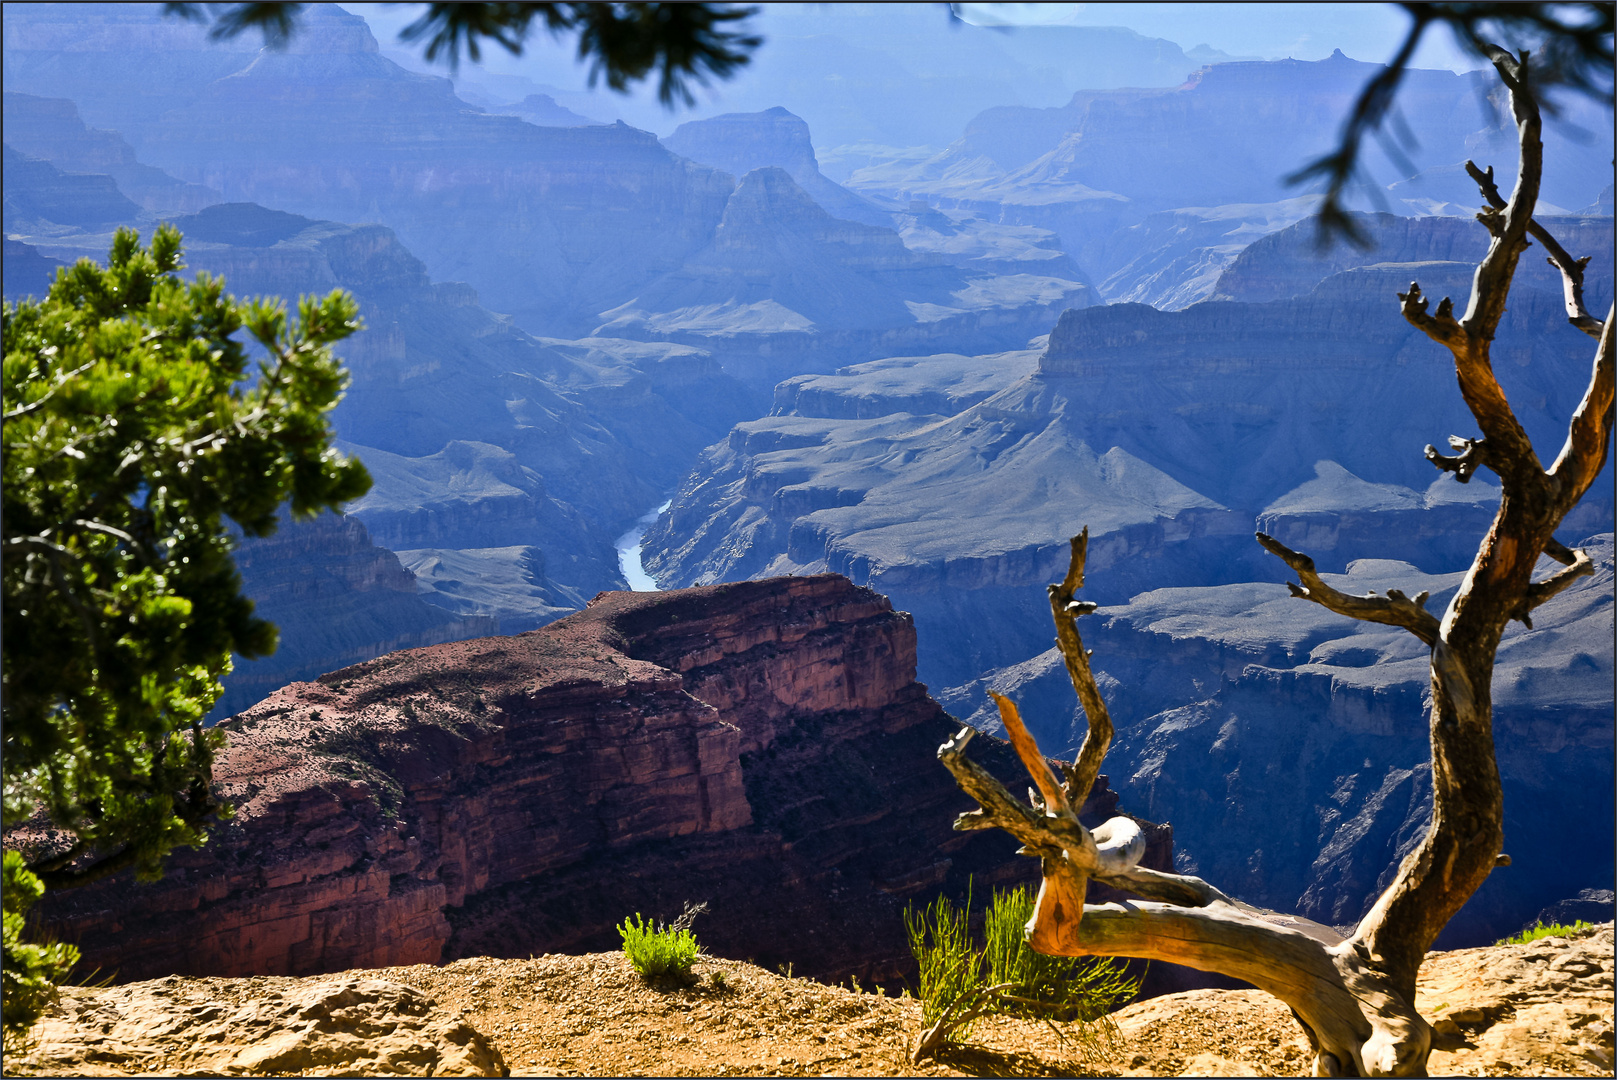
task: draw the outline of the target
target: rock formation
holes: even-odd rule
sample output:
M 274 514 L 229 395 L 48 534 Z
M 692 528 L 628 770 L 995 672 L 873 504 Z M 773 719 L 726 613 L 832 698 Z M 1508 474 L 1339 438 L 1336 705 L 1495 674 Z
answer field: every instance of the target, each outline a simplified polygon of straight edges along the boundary
M 47 221 L 70 226 L 103 226 L 132 219 L 138 209 L 119 189 L 110 176 L 66 173 L 44 160 L 21 153 L 7 143 L 4 148 L 5 195 L 4 200 L 5 228 L 8 234 L 32 222 Z
M 420 990 L 394 981 L 338 976 L 311 980 L 283 978 L 197 982 L 172 978 L 120 987 L 63 987 L 57 1004 L 33 1030 L 27 1070 L 31 1075 L 122 1075 L 132 1071 L 180 1069 L 189 1074 L 232 1075 L 295 1075 L 493 1077 L 510 1075 L 505 1059 L 486 1037 Z
M 4 240 L 3 278 L 3 294 L 7 301 L 16 302 L 26 297 L 43 298 L 54 281 L 57 271 L 63 264 L 58 260 L 47 258 L 33 246 L 7 236 Z
M 348 509 L 376 540 L 428 574 L 419 589 L 427 602 L 474 619 L 455 637 L 491 631 L 502 618 L 513 633 L 579 608 L 594 591 L 622 584 L 611 540 L 674 485 L 687 459 L 752 408 L 749 396 L 704 353 L 688 346 L 596 339 L 574 342 L 536 340 L 481 307 L 468 286 L 430 283 L 421 263 L 383 226 L 340 226 L 250 204 L 219 204 L 180 218 L 189 269 L 221 274 L 235 294 L 295 297 L 343 286 L 356 294 L 367 327 L 339 348 L 354 381 L 333 419 L 346 451 L 367 462 L 376 486 Z M 71 229 L 32 217 L 18 227 L 36 243 L 8 264 L 8 294 L 41 293 L 57 261 L 106 258 L 106 227 Z M 289 667 L 273 660 L 250 666 L 301 679 L 392 648 L 440 641 L 408 617 L 322 657 L 308 651 Z M 13 202 L 41 206 L 35 176 L 64 175 L 46 162 L 7 173 L 8 229 Z M 276 549 L 309 560 L 308 573 L 322 574 L 320 559 L 347 560 L 343 543 L 323 555 L 306 538 L 302 545 Z M 119 197 L 120 222 L 150 230 L 153 221 Z M 243 664 L 231 683 L 273 690 Z M 332 620 L 353 630 L 346 602 L 333 595 Z M 101 182 L 117 195 L 109 177 L 85 175 L 66 179 Z M 478 569 L 470 575 L 440 572 L 447 565 Z M 289 644 L 320 620 L 291 628 Z M 231 689 L 231 709 L 250 704 Z M 323 629 L 309 639 L 331 640 Z
M 1246 531 L 1240 517 L 1123 449 L 1095 452 L 1082 436 L 1082 411 L 1065 388 L 1015 374 L 1031 357 L 1026 353 L 960 360 L 945 356 L 864 366 L 845 377 L 782 383 L 781 399 L 838 416 L 884 414 L 867 420 L 781 414 L 739 425 L 725 442 L 710 448 L 666 515 L 646 536 L 647 568 L 666 584 L 705 583 L 739 577 L 832 570 L 900 596 L 922 629 L 923 669 L 945 686 L 962 681 L 955 672 L 977 672 L 1021 659 L 1045 643 L 1048 631 L 1035 617 L 1043 584 L 1062 576 L 1075 507 L 1082 507 L 1093 536 L 1093 585 L 1116 601 L 1146 586 L 1170 549 L 1178 560 Z M 948 417 L 888 410 L 918 401 L 946 407 L 969 400 L 950 391 L 965 381 L 981 390 L 1015 380 L 1012 385 Z M 893 394 L 866 387 L 883 377 L 913 388 Z
M 1464 408 L 1427 341 L 1399 319 L 1386 300 L 1413 272 L 1463 288 L 1465 263 L 1355 266 L 1320 280 L 1306 296 L 1260 304 L 1209 302 L 1171 313 L 1132 303 L 1100 306 L 1064 313 L 1031 374 L 1008 354 L 965 360 L 892 360 L 779 384 L 776 415 L 740 425 L 705 455 L 646 542 L 646 566 L 666 584 L 683 585 L 786 572 L 842 571 L 885 592 L 916 615 L 923 643 L 923 675 L 935 685 L 954 686 L 1044 650 L 1040 589 L 1060 573 L 1068 535 L 1086 523 L 1094 540 L 1091 586 L 1103 602 L 1118 602 L 1146 588 L 1259 580 L 1272 574 L 1249 535 L 1259 519 L 1291 533 L 1335 538 L 1320 557 L 1333 569 L 1356 557 L 1410 559 L 1429 572 L 1457 568 L 1470 558 L 1496 488 L 1435 481 L 1419 447 L 1470 428 Z M 1586 345 L 1564 326 L 1559 294 L 1530 287 L 1519 288 L 1498 339 L 1502 373 L 1528 431 L 1544 443 L 1566 422 L 1586 380 Z M 1598 486 L 1567 526 L 1568 542 L 1610 527 L 1611 496 Z M 1420 402 L 1420 408 L 1386 409 L 1388 401 Z M 1448 231 L 1448 224 L 1427 224 L 1421 235 Z
M 1370 246 L 1365 250 L 1342 244 L 1321 251 L 1314 223 L 1304 220 L 1251 240 L 1219 275 L 1211 298 L 1260 303 L 1305 295 L 1328 277 L 1355 268 L 1387 264 L 1477 263 L 1487 250 L 1487 233 L 1468 217 L 1403 217 L 1382 213 L 1351 216 Z M 1611 247 L 1612 222 L 1592 215 L 1573 217 L 1544 216 L 1543 222 L 1562 243 L 1581 252 L 1601 252 Z M 1559 273 L 1538 256 L 1521 260 L 1515 277 L 1516 287 L 1558 293 L 1562 287 Z M 1613 268 L 1610 260 L 1591 261 L 1584 280 L 1589 304 L 1596 306 L 1610 304 Z
M 462 280 L 530 332 L 572 337 L 629 320 L 636 336 L 706 346 L 713 335 L 748 358 L 762 351 L 777 359 L 753 380 L 763 392 L 782 376 L 830 368 L 820 354 L 835 353 L 842 363 L 895 351 L 933 351 L 945 345 L 971 352 L 1018 346 L 1044 329 L 1061 308 L 1083 303 L 1083 278 L 1054 251 L 1034 271 L 979 261 L 971 273 L 941 272 L 936 260 L 908 254 L 885 213 L 819 175 L 801 119 L 770 114 L 700 122 L 712 130 L 791 131 L 753 153 L 712 153 L 714 140 L 692 131 L 671 140 L 735 169 L 755 158 L 778 158 L 797 179 L 778 192 L 674 154 L 649 133 L 623 125 L 544 126 L 484 111 L 456 97 L 448 79 L 410 73 L 381 55 L 363 20 L 330 4 L 305 10 L 302 29 L 284 51 L 266 50 L 200 86 L 185 63 L 166 85 L 167 54 L 143 53 L 144 36 L 122 14 L 76 13 L 88 27 L 80 40 L 69 37 L 62 15 L 26 13 L 14 37 L 26 44 L 7 89 L 69 96 L 94 124 L 115 112 L 138 130 L 120 129 L 145 160 L 235 202 L 252 202 L 316 218 L 386 223 L 438 279 Z M 122 56 L 106 59 L 107 71 L 137 66 L 171 96 L 161 115 L 135 114 L 111 104 L 95 63 L 103 27 L 123 30 Z M 846 257 L 849 244 L 871 255 L 873 240 L 845 227 L 806 227 L 797 196 L 818 214 L 817 198 L 838 219 L 884 227 L 880 265 Z M 818 330 L 807 342 L 796 340 L 809 323 Z M 756 349 L 758 336 L 785 338 Z
M 733 113 L 683 123 L 662 143 L 679 156 L 725 171 L 738 178 L 761 168 L 781 168 L 832 217 L 888 228 L 893 224 L 890 212 L 822 176 L 806 122 L 786 109 L 778 106 L 759 113 Z
M 893 229 L 833 217 L 782 168 L 765 166 L 745 175 L 731 195 L 711 245 L 690 257 L 681 268 L 650 283 L 638 296 L 609 312 L 596 334 L 675 340 L 713 350 L 740 379 L 764 388 L 790 375 L 833 368 L 851 359 L 873 359 L 886 353 L 947 342 L 962 350 L 1020 345 L 1043 330 L 1058 312 L 1091 303 L 1090 291 L 1080 282 L 1044 273 L 997 274 L 991 265 L 962 269 L 938 254 L 911 251 Z
M 1348 59 L 1339 51 L 1323 61 L 1240 61 L 1204 67 L 1174 89 L 1079 90 L 1062 108 L 995 107 L 975 117 L 950 147 L 928 159 L 894 168 L 861 170 L 846 181 L 854 191 L 879 195 L 925 196 L 943 205 L 974 208 L 1003 221 L 1048 227 L 1062 235 L 1064 247 L 1099 281 L 1111 275 L 1138 254 L 1116 251 L 1103 262 L 1103 251 L 1115 231 L 1161 211 L 1271 203 L 1297 195 L 1284 178 L 1333 148 L 1343 107 L 1381 67 Z M 1485 164 L 1495 145 L 1505 147 L 1505 160 L 1496 163 L 1507 183 L 1515 157 L 1507 132 L 1501 140 L 1496 121 L 1477 109 L 1479 75 L 1416 69 L 1401 84 L 1399 101 L 1418 146 L 1411 149 L 1418 177 L 1411 178 L 1406 159 L 1390 157 L 1373 144 L 1364 147 L 1366 172 L 1388 188 L 1385 199 L 1408 214 L 1463 213 L 1476 205 L 1476 191 L 1458 164 L 1472 157 Z M 1610 142 L 1582 135 L 1610 127 L 1597 104 L 1570 104 L 1569 123 L 1546 125 L 1545 201 L 1557 207 L 1582 207 L 1609 181 Z
M 955 727 L 916 682 L 913 624 L 878 595 L 829 574 L 656 594 L 604 593 L 585 611 L 531 633 L 396 653 L 288 687 L 222 726 L 230 739 L 214 770 L 221 794 L 239 809 L 202 850 L 174 853 L 163 881 L 143 886 L 122 878 L 47 897 L 39 911 L 45 927 L 82 948 L 86 964 L 125 981 L 165 974 L 281 974 L 614 946 L 613 926 L 635 910 L 670 919 L 687 899 L 711 904 L 701 939 L 713 951 L 829 978 L 890 976 L 908 963 L 900 912 L 904 898 L 1026 878 L 1031 868 L 1003 839 L 949 831 L 963 800 L 933 754 Z M 1153 862 L 1171 858 L 1171 829 L 1152 827 Z M 1087 810 L 1110 814 L 1117 800 L 1098 783 Z M 1004 747 L 983 756 L 1008 774 L 1016 765 Z
M 8 89 L 71 98 L 92 125 L 114 127 L 133 143 L 142 159 L 188 181 L 216 189 L 230 202 L 256 202 L 313 217 L 389 224 L 438 279 L 470 281 L 489 305 L 536 332 L 577 334 L 597 324 L 596 314 L 628 299 L 633 289 L 708 242 L 733 183 L 721 173 L 675 157 L 652 135 L 623 126 L 539 127 L 513 116 L 493 116 L 457 98 L 448 79 L 409 73 L 381 56 L 364 20 L 333 5 L 311 5 L 300 16 L 303 26 L 284 51 L 260 50 L 251 33 L 235 40 L 251 51 L 202 50 L 215 66 L 204 74 L 182 40 L 190 29 L 150 8 L 127 13 L 69 8 L 26 13 L 7 39 Z M 108 72 L 117 87 L 136 80 L 167 101 L 163 110 L 147 113 L 109 100 Z
M 591 119 L 559 104 L 552 95 L 539 93 L 529 95 L 521 101 L 511 105 L 491 107 L 490 111 L 499 114 L 517 116 L 537 126 L 574 127 L 581 126 L 604 125 L 603 121 Z
M 1176 311 L 1213 296 L 1225 270 L 1258 239 L 1310 216 L 1315 206 L 1311 197 L 1297 197 L 1272 203 L 1183 208 L 1155 213 L 1083 248 L 1085 261 L 1105 276 L 1097 288 L 1109 302 L 1145 303 L 1160 310 Z M 1315 282 L 1307 279 L 1293 284 L 1298 292 Z
M 50 162 L 63 172 L 110 175 L 122 193 L 132 198 L 143 210 L 154 213 L 191 213 L 222 200 L 217 192 L 179 180 L 159 169 L 140 163 L 133 148 L 116 132 L 87 129 L 72 101 L 8 92 L 4 96 L 4 120 L 6 143 L 22 153 Z

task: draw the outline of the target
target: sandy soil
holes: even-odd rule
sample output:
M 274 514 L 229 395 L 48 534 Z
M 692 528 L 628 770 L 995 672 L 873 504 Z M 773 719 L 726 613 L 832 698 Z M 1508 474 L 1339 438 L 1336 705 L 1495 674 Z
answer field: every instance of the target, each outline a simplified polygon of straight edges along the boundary
M 922 1021 L 919 1003 L 849 986 L 833 987 L 725 959 L 701 958 L 688 982 L 643 980 L 620 952 L 514 960 L 478 959 L 295 979 L 164 979 L 115 987 L 66 989 L 61 1007 L 36 1029 L 36 1051 L 5 1068 L 51 1075 L 356 1075 L 671 1076 L 1175 1076 L 1300 1075 L 1312 1062 L 1303 1033 L 1282 1004 L 1258 991 L 1198 991 L 1140 1002 L 1116 1013 L 1113 1037 L 1081 1039 L 1065 1026 L 1001 1019 L 979 1021 L 968 1042 L 916 1067 L 909 1057 Z M 1430 1060 L 1431 1075 L 1610 1076 L 1613 1062 L 1612 927 L 1579 938 L 1434 954 L 1423 967 L 1418 1007 L 1436 1025 L 1443 1046 Z

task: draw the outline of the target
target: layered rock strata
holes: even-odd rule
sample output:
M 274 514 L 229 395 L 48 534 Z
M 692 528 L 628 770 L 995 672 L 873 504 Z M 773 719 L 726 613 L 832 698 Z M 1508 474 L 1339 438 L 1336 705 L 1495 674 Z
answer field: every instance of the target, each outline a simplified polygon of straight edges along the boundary
M 220 792 L 238 811 L 201 850 L 176 852 L 163 881 L 145 886 L 120 878 L 47 898 L 39 910 L 47 929 L 83 949 L 85 965 L 124 981 L 166 974 L 303 974 L 479 955 L 512 956 L 617 946 L 614 925 L 635 912 L 672 919 L 687 900 L 711 905 L 697 931 L 711 951 L 824 977 L 893 977 L 908 961 L 900 912 L 906 899 L 1031 878 L 1035 869 L 1004 835 L 951 832 L 954 814 L 971 806 L 933 756 L 955 725 L 916 682 L 914 625 L 882 597 L 832 574 L 652 594 L 604 593 L 582 612 L 532 633 L 399 652 L 287 688 L 221 726 L 231 738 L 215 769 Z M 1021 770 L 1005 747 L 987 740 L 977 756 L 1010 780 Z M 1152 826 L 1151 864 L 1171 864 L 1171 829 Z M 1114 810 L 1116 797 L 1101 783 L 1084 808 L 1091 818 Z

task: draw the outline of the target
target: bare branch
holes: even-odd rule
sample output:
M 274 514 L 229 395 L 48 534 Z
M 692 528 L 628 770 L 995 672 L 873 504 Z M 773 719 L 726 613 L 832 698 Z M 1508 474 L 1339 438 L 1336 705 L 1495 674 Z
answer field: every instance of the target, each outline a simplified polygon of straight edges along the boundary
M 981 809 L 959 815 L 954 826 L 959 831 L 1001 827 L 1023 843 L 1022 854 L 1041 856 L 1048 875 L 1053 869 L 1070 879 L 1093 877 L 1111 886 L 1168 903 L 1195 906 L 1229 900 L 1223 893 L 1200 879 L 1151 870 L 1137 865 L 1145 850 L 1144 835 L 1130 818 L 1113 818 L 1091 833 L 1068 815 L 1044 814 L 1018 800 L 994 777 L 963 753 L 975 731 L 967 726 L 938 750 L 939 759 L 951 771 L 960 787 L 980 804 Z M 1081 911 L 1083 893 L 1079 890 L 1075 915 Z M 1034 743 L 1035 761 L 1044 764 Z
M 1422 293 L 1418 282 L 1411 282 L 1409 292 L 1397 294 L 1404 318 L 1434 341 L 1452 350 L 1462 350 L 1468 345 L 1465 333 L 1453 315 L 1453 304 L 1451 298 L 1445 296 L 1440 303 L 1435 316 L 1427 313 L 1429 299 Z
M 1467 439 L 1457 436 L 1449 436 L 1450 447 L 1461 453 L 1452 457 L 1441 454 L 1430 443 L 1425 447 L 1424 456 L 1440 470 L 1454 473 L 1458 482 L 1467 483 L 1478 467 L 1484 465 L 1492 466 L 1488 459 L 1486 442 L 1482 439 Z
M 1114 732 L 1107 708 L 1096 684 L 1076 624 L 1077 617 L 1095 610 L 1094 603 L 1076 601 L 1074 593 L 1083 586 L 1088 537 L 1087 527 L 1072 539 L 1068 571 L 1061 583 L 1049 586 L 1048 592 L 1058 645 L 1072 684 L 1083 707 L 1088 727 L 1087 733 L 1071 770 L 1067 772 L 1067 795 L 1073 805 L 1082 806 L 1096 780 Z
M 1510 92 L 1513 115 L 1516 122 L 1520 152 L 1517 180 L 1508 202 L 1500 209 L 1489 207 L 1478 215 L 1494 237 L 1475 275 L 1471 299 L 1461 325 L 1469 338 L 1491 341 L 1501 319 L 1518 257 L 1527 245 L 1526 234 L 1534 212 L 1542 175 L 1543 149 L 1541 138 L 1541 119 L 1538 106 L 1527 86 L 1526 53 L 1519 59 L 1498 46 L 1486 45 L 1483 49 Z
M 1594 571 L 1594 565 L 1585 551 L 1578 549 L 1572 552 L 1574 558 L 1571 563 L 1543 580 L 1529 585 L 1518 606 L 1514 617 L 1520 620 L 1528 629 L 1532 629 L 1531 611 L 1563 591 L 1580 578 L 1591 575 Z
M 1476 216 L 1492 236 L 1488 250 L 1476 271 L 1466 314 L 1456 319 L 1452 299 L 1445 297 L 1434 313 L 1428 313 L 1428 300 L 1415 282 L 1399 297 L 1404 318 L 1452 353 L 1461 392 L 1491 450 L 1485 462 L 1498 473 L 1509 489 L 1539 488 L 1545 473 L 1493 372 L 1488 351 L 1505 306 L 1519 256 L 1528 245 L 1527 235 L 1539 190 L 1543 152 L 1539 109 L 1526 85 L 1526 64 L 1496 46 L 1482 45 L 1510 92 L 1520 145 L 1520 166 L 1516 185 L 1508 202 L 1488 206 Z M 1469 478 L 1468 459 L 1448 460 L 1429 448 L 1427 457 L 1440 467 Z M 1483 186 L 1491 184 L 1491 173 L 1479 173 L 1471 166 Z
M 1617 305 L 1613 305 L 1604 324 L 1592 369 L 1590 383 L 1570 422 L 1568 437 L 1548 475 L 1559 485 L 1558 504 L 1562 514 L 1571 509 L 1589 488 L 1603 468 L 1608 456 L 1614 418 L 1614 343 L 1613 327 L 1617 319 Z
M 1016 800 L 993 776 L 963 755 L 974 731 L 967 727 L 939 749 L 939 758 L 982 809 L 959 817 L 956 829 L 1003 827 L 1023 842 L 1022 853 L 1041 858 L 1042 884 L 1026 933 L 1029 946 L 1045 954 L 1128 956 L 1182 963 L 1247 979 L 1289 1004 L 1314 1039 L 1317 1074 L 1416 1075 L 1423 1070 L 1430 1047 L 1430 1029 L 1412 1007 L 1413 990 L 1403 994 L 1357 941 L 1342 941 L 1326 928 L 1241 905 L 1201 880 L 1138 867 L 1145 839 L 1132 819 L 1114 818 L 1091 834 L 1068 810 L 1045 814 Z M 1008 700 L 996 698 L 1024 763 L 1046 789 L 1053 783 L 1048 764 Z M 1140 902 L 1086 906 L 1085 895 L 1089 877 L 1148 898 Z M 952 1024 L 939 1021 L 922 1039 L 916 1055 L 936 1045 Z M 974 1016 L 975 998 L 949 1013 Z
M 1580 553 L 1568 547 L 1551 537 L 1544 547 L 1543 554 L 1565 566 L 1571 566 Z
M 1035 741 L 1023 725 L 1016 706 L 1009 699 L 991 691 L 990 695 L 996 704 L 1010 741 L 1022 763 L 1034 780 L 1047 812 L 1054 814 L 1073 814 L 1074 810 L 1065 792 L 1039 750 Z
M 1528 232 L 1541 242 L 1548 254 L 1547 262 L 1562 274 L 1565 301 L 1569 324 L 1594 337 L 1600 337 L 1604 326 L 1603 322 L 1592 317 L 1586 309 L 1583 295 L 1585 270 L 1591 258 L 1574 259 L 1546 228 L 1535 218 L 1529 222 Z M 1492 165 L 1484 172 L 1468 159 L 1465 170 L 1478 185 L 1484 199 L 1494 209 L 1504 209 L 1507 203 L 1497 188 Z
M 1185 907 L 1206 907 L 1215 903 L 1233 903 L 1229 897 L 1211 884 L 1197 877 L 1170 873 L 1137 866 L 1122 874 L 1094 874 L 1096 880 L 1119 890 L 1130 892 L 1149 900 Z
M 954 776 L 960 787 L 977 801 L 982 809 L 959 815 L 954 828 L 961 831 L 990 828 L 1002 828 L 1026 846 L 1029 854 L 1060 854 L 1065 847 L 1094 850 L 1094 841 L 1073 816 L 1046 816 L 1012 796 L 996 778 L 964 754 L 965 747 L 976 733 L 970 726 L 964 728 L 938 749 L 938 757 Z
M 1302 584 L 1287 583 L 1292 595 L 1309 600 L 1337 613 L 1354 619 L 1404 627 L 1430 647 L 1438 638 L 1440 621 L 1423 607 L 1429 593 L 1422 592 L 1412 600 L 1399 590 L 1389 590 L 1384 598 L 1372 594 L 1362 597 L 1341 593 L 1324 582 L 1317 573 L 1314 562 L 1309 556 L 1293 551 L 1260 531 L 1255 537 L 1263 547 L 1284 561 L 1299 577 Z

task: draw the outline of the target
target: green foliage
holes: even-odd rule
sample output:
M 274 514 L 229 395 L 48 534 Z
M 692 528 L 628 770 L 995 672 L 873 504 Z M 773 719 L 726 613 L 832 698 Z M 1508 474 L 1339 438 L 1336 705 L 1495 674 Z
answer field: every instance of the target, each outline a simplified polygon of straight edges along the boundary
M 1576 937 L 1594 930 L 1594 925 L 1583 920 L 1577 920 L 1571 925 L 1555 923 L 1547 925 L 1539 922 L 1515 935 L 1500 939 L 1494 944 L 1499 945 L 1523 944 L 1549 937 Z
M 275 627 L 254 617 L 232 560 L 227 516 L 249 537 L 271 533 L 281 503 L 305 517 L 357 497 L 370 487 L 364 468 L 333 450 L 328 419 L 347 382 L 330 346 L 359 328 L 356 305 L 346 293 L 301 300 L 295 322 L 277 301 L 236 302 L 217 277 L 181 282 L 181 236 L 165 225 L 145 248 L 131 229 L 117 232 L 106 269 L 86 259 L 60 272 L 45 301 L 4 307 L 3 532 L 4 823 L 8 828 L 41 808 L 72 840 L 35 859 L 31 868 L 47 888 L 68 885 L 132 864 L 147 879 L 160 875 L 162 857 L 177 845 L 200 845 L 208 818 L 224 811 L 210 794 L 211 762 L 223 736 L 202 727 L 235 651 L 252 658 L 275 649 Z M 246 337 L 264 350 L 253 379 Z
M 699 952 L 699 946 L 693 933 L 688 929 L 657 925 L 645 920 L 637 913 L 631 921 L 628 917 L 618 929 L 624 943 L 624 950 L 637 973 L 647 978 L 671 974 L 681 978 L 688 977 Z
M 1114 1007 L 1131 999 L 1138 992 L 1140 980 L 1127 977 L 1124 965 L 1117 960 L 1050 956 L 1033 950 L 1025 941 L 1025 927 L 1033 918 L 1036 896 L 1025 885 L 1006 892 L 997 891 L 985 921 L 987 982 L 1013 985 L 1004 1011 L 1072 1020 L 1094 1021 L 1109 1014 Z M 1018 1005 L 1018 999 L 1037 1006 Z
M 930 1026 L 946 1016 L 966 1011 L 968 1003 L 988 984 L 983 982 L 984 955 L 972 944 L 969 928 L 970 894 L 964 907 L 958 907 L 945 896 L 938 896 L 932 904 L 917 912 L 908 904 L 903 915 L 910 948 L 919 966 L 918 996 L 922 1002 L 923 1023 Z M 954 1031 L 958 1042 L 969 1036 L 970 1024 L 968 1020 Z
M 3 1003 L 4 1044 L 7 1058 L 18 1048 L 30 1027 L 55 997 L 55 985 L 78 960 L 78 949 L 68 944 L 30 944 L 23 941 L 26 912 L 43 893 L 43 884 L 27 868 L 20 852 L 9 850 L 4 852 L 3 875 L 3 965 L 0 969 L 0 999 Z
M 976 1019 L 987 1014 L 1080 1022 L 1075 1036 L 1086 1052 L 1111 1039 L 1109 1012 L 1138 993 L 1139 979 L 1128 977 L 1123 962 L 1110 958 L 1053 957 L 1036 952 L 1026 944 L 1024 928 L 1034 913 L 1035 896 L 1025 886 L 1007 891 L 997 890 L 984 919 L 985 943 L 978 949 L 970 934 L 971 895 L 961 908 L 942 895 L 920 912 L 907 907 L 904 916 L 910 947 L 919 967 L 924 1033 L 918 1057 L 947 1042 L 966 1042 Z

